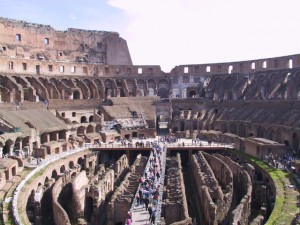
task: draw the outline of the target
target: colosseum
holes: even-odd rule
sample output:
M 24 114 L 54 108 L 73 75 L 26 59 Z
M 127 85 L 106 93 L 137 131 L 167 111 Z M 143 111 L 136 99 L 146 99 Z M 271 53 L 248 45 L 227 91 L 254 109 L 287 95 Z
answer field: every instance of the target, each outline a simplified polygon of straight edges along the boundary
M 221 225 L 300 224 L 299 212 L 300 158 L 300 54 L 271 58 L 234 62 L 185 65 L 176 66 L 168 73 L 162 71 L 160 65 L 133 65 L 127 43 L 117 32 L 74 29 L 59 31 L 48 25 L 36 24 L 0 17 L 0 180 L 1 224 L 30 225 L 115 225 L 126 224 Z

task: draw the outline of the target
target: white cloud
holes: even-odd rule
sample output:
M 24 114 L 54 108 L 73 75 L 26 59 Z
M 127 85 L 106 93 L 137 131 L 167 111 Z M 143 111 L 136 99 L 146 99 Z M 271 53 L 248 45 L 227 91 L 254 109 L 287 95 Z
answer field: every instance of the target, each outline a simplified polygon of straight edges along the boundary
M 124 11 L 130 22 L 123 37 L 127 40 L 134 64 L 152 64 L 161 65 L 163 70 L 168 71 L 176 65 L 183 64 L 230 61 L 269 57 L 300 53 L 300 46 L 297 42 L 300 38 L 300 32 L 297 28 L 300 15 L 297 11 L 300 2 L 296 0 L 266 0 L 262 1 L 256 0 L 178 0 L 108 0 L 109 4 Z
M 76 20 L 76 17 L 72 12 L 69 16 L 70 19 L 72 20 Z

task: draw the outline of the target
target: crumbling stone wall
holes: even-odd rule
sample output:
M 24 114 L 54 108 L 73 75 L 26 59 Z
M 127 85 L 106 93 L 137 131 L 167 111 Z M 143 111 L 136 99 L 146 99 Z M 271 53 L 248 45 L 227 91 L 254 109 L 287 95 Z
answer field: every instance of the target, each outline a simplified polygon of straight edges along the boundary
M 229 221 L 230 221 L 230 224 L 248 224 L 249 222 L 249 218 L 251 214 L 251 210 L 252 190 L 253 190 L 252 181 L 250 176 L 246 170 L 238 163 L 234 161 L 230 158 L 226 156 L 223 156 L 219 154 L 214 155 L 225 163 L 230 169 L 233 175 L 233 184 L 234 190 L 233 194 L 235 195 L 236 203 L 231 213 Z
M 72 182 L 72 193 L 73 191 L 72 200 L 72 207 L 74 215 L 76 215 L 77 218 L 85 216 L 84 215 L 85 200 L 86 190 L 87 186 L 88 188 L 89 180 L 86 175 L 86 171 L 84 170 L 82 171 L 76 175 Z
M 59 178 L 55 183 L 52 190 L 52 203 L 54 219 L 56 225 L 71 225 L 68 214 L 67 213 L 63 208 L 58 201 L 58 198 L 60 193 L 62 189 L 65 184 L 63 180 L 63 178 Z
M 46 59 L 66 61 L 67 60 L 81 62 L 85 62 L 89 61 L 95 63 L 111 64 L 116 65 L 131 65 L 132 63 L 126 41 L 120 37 L 118 33 L 114 32 L 98 31 L 85 30 L 70 28 L 66 31 L 58 31 L 47 25 L 36 24 L 15 20 L 3 18 L 0 18 L 0 30 L 2 53 L 11 56 L 42 60 Z
M 202 152 L 202 153 L 210 167 L 216 179 L 217 180 L 222 192 L 221 198 L 217 200 L 217 221 L 223 221 L 227 215 L 230 209 L 232 201 L 233 193 L 233 176 L 231 171 L 227 164 L 222 161 L 216 157 L 212 155 Z
M 189 216 L 185 191 L 184 179 L 183 176 L 181 163 L 181 159 L 178 153 L 176 157 L 168 158 L 166 164 L 166 170 L 167 170 L 165 179 L 164 194 L 163 211 L 162 213 L 166 224 L 191 224 L 191 219 Z
M 131 205 L 139 184 L 139 178 L 143 175 L 147 162 L 147 157 L 141 156 L 139 154 L 134 163 L 131 167 L 129 172 L 121 183 L 119 187 L 117 187 L 108 205 L 107 212 L 107 225 L 113 225 L 117 223 L 122 223 L 126 220 L 127 213 L 130 209 Z
M 218 224 L 217 217 L 217 212 L 218 208 L 217 201 L 222 200 L 224 196 L 220 187 L 212 171 L 204 157 L 202 153 L 198 151 L 198 154 L 193 154 L 191 161 L 191 172 L 193 177 L 193 181 L 195 190 L 197 208 L 198 212 L 201 216 L 201 223 L 212 225 Z

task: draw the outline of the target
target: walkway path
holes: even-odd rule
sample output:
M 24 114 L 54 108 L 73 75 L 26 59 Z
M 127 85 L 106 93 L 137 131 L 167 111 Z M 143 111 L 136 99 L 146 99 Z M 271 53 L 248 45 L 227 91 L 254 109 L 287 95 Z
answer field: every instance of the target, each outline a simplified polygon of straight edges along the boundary
M 164 182 L 165 169 L 166 153 L 164 146 L 162 142 L 161 141 L 159 145 L 161 154 L 160 155 L 158 151 L 157 153 L 154 147 L 149 158 L 156 158 L 158 167 L 157 166 L 157 171 L 159 171 L 160 177 L 159 179 L 155 179 L 155 184 L 156 182 L 158 187 L 159 185 L 158 192 L 158 202 L 156 206 L 155 206 L 150 202 L 149 206 L 152 206 L 153 210 L 155 209 L 157 213 L 156 214 L 156 221 L 155 225 L 160 220 L 161 212 L 162 199 Z M 150 216 L 147 210 L 146 209 L 145 205 L 141 205 L 137 206 L 137 203 L 135 199 L 130 210 L 132 214 L 132 224 L 135 225 L 146 225 L 151 224 L 150 221 Z M 146 174 L 147 173 L 149 172 L 150 164 L 151 164 L 149 159 L 145 170 Z

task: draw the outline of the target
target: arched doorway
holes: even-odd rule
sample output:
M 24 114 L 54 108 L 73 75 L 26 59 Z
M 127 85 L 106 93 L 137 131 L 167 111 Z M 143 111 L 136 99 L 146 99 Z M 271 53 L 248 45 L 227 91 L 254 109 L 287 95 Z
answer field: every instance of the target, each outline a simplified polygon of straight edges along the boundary
M 81 123 L 86 123 L 87 122 L 87 118 L 84 116 L 82 116 L 81 119 Z
M 196 96 L 196 92 L 193 90 L 192 89 L 189 93 L 189 97 L 192 98 Z
M 80 99 L 80 92 L 77 90 L 76 89 L 73 93 L 73 99 Z

